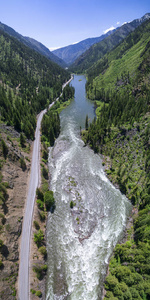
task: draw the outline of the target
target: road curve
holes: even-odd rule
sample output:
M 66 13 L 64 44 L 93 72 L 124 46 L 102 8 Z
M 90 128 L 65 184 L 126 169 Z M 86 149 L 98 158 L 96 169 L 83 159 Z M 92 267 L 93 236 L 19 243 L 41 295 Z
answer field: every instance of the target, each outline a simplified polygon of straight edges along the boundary
M 24 217 L 23 224 L 21 241 L 20 250 L 20 263 L 19 267 L 18 288 L 18 293 L 19 297 L 18 300 L 28 300 L 30 299 L 29 286 L 29 268 L 30 246 L 31 231 L 32 223 L 32 218 L 33 214 L 34 204 L 36 193 L 36 188 L 38 187 L 40 178 L 40 133 L 41 123 L 43 116 L 46 112 L 46 108 L 45 110 L 41 111 L 37 118 L 37 124 L 35 134 L 35 138 L 33 146 L 32 160 L 31 169 L 30 179 L 28 193 L 27 197 Z M 72 76 L 71 78 L 68 82 L 63 85 L 62 90 L 73 78 Z M 53 106 L 55 102 L 54 102 L 49 105 L 49 109 Z M 57 97 L 56 101 L 59 99 Z

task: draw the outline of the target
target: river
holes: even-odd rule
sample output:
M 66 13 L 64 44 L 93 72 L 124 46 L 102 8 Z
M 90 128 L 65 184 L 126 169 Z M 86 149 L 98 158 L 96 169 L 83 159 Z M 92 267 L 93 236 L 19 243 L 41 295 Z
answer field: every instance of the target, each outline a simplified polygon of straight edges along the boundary
M 107 178 L 103 170 L 102 161 L 99 155 L 94 153 L 89 147 L 84 147 L 84 143 L 80 138 L 80 125 L 83 129 L 87 113 L 91 121 L 94 117 L 94 112 L 93 103 L 86 98 L 85 89 L 86 78 L 82 75 L 75 75 L 71 83 L 75 88 L 75 98 L 67 108 L 61 112 L 61 133 L 55 143 L 54 147 L 50 149 L 49 158 L 49 166 L 51 177 L 50 188 L 54 193 L 56 204 L 56 208 L 53 214 L 49 213 L 47 225 L 47 244 L 48 258 L 47 291 L 46 300 L 98 300 L 102 299 L 102 289 L 109 259 L 116 244 L 122 234 L 126 224 L 127 216 L 131 208 L 129 201 L 110 182 Z

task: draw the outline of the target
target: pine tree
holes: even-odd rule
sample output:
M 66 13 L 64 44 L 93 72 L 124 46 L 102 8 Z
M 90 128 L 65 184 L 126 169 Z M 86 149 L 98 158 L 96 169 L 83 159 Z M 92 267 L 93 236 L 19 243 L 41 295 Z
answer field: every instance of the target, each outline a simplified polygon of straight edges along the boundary
M 85 125 L 85 129 L 88 130 L 88 115 L 86 115 Z

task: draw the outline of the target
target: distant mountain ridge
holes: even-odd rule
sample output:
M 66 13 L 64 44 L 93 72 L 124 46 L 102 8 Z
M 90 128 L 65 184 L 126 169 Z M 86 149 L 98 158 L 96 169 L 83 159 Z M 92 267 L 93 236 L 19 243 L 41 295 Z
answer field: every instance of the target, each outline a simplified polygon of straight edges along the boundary
M 78 57 L 71 67 L 72 71 L 75 72 L 81 73 L 86 71 L 91 67 L 109 51 L 113 49 L 116 46 L 126 37 L 140 25 L 144 22 L 150 18 L 150 13 L 148 13 L 139 19 L 136 19 L 129 23 L 125 23 L 125 24 L 118 28 L 110 35 L 98 43 L 93 45 L 86 51 L 80 56 Z
M 113 30 L 111 30 L 105 34 L 98 37 L 93 38 L 89 38 L 79 42 L 75 44 L 69 45 L 65 47 L 60 48 L 53 51 L 52 52 L 64 61 L 69 65 L 74 64 L 74 63 L 76 60 L 78 65 L 78 57 L 80 62 L 80 56 L 82 60 L 82 54 L 84 59 L 84 53 L 94 45 L 101 42 L 102 41 L 116 32 L 116 30 L 120 30 L 120 28 L 124 27 L 123 30 L 124 32 L 121 32 L 122 37 L 121 35 L 119 42 L 124 38 L 132 31 L 143 22 L 148 18 L 150 18 L 150 14 L 145 14 L 142 18 L 138 19 L 136 19 L 133 21 L 125 24 Z M 125 29 L 126 30 L 126 34 L 125 31 Z
M 0 22 L 0 29 L 11 36 L 15 37 L 18 40 L 23 43 L 30 48 L 34 50 L 43 55 L 52 61 L 56 63 L 62 67 L 66 67 L 66 63 L 61 59 L 54 54 L 45 46 L 41 43 L 32 38 L 23 36 L 17 32 L 12 28 Z
M 99 42 L 114 32 L 116 29 L 112 30 L 111 30 L 105 34 L 98 37 L 90 38 L 88 38 L 75 44 L 69 45 L 65 47 L 60 48 L 52 51 L 52 53 L 53 53 L 58 56 L 58 57 L 64 61 L 69 65 L 70 65 L 83 53 L 87 50 L 94 44 Z

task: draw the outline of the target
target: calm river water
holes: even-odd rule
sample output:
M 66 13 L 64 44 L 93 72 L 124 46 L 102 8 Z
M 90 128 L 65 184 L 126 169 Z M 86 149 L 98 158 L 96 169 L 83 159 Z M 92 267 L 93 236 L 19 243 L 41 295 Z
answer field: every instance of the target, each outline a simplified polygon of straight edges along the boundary
M 127 216 L 131 208 L 129 201 L 112 185 L 105 175 L 102 166 L 101 158 L 90 149 L 84 146 L 83 142 L 80 138 L 80 126 L 84 128 L 86 114 L 92 120 L 94 116 L 93 102 L 86 98 L 85 89 L 86 80 L 84 76 L 75 75 L 71 85 L 75 87 L 75 98 L 67 108 L 61 112 L 61 133 L 54 146 L 50 151 L 49 158 L 49 166 L 51 177 L 50 189 L 53 190 L 56 203 L 56 208 L 54 214 L 49 214 L 47 228 L 48 271 L 46 300 L 95 300 L 102 299 L 102 290 L 108 262 L 110 256 L 125 227 Z M 71 200 L 75 206 L 70 208 Z

